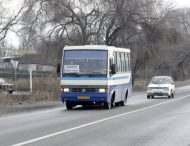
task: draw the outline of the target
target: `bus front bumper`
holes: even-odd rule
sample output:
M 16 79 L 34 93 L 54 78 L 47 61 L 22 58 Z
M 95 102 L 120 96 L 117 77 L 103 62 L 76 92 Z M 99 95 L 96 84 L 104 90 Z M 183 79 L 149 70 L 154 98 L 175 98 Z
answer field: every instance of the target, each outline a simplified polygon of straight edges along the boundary
M 98 102 L 96 103 L 101 102 L 99 103 L 107 102 L 109 98 L 109 94 L 107 93 L 61 93 L 61 98 L 62 102 L 67 102 L 67 101 L 71 102 L 84 103 L 89 103 Z

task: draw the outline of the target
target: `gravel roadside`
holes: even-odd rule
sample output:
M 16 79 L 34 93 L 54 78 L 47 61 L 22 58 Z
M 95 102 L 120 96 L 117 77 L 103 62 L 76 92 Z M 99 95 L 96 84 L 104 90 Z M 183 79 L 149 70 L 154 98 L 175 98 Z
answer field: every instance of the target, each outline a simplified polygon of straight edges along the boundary
M 26 102 L 21 104 L 3 105 L 0 104 L 0 116 L 4 116 L 12 114 L 27 112 L 36 111 L 47 109 L 55 108 L 58 107 L 62 107 L 63 105 L 61 101 L 43 101 L 34 103 Z

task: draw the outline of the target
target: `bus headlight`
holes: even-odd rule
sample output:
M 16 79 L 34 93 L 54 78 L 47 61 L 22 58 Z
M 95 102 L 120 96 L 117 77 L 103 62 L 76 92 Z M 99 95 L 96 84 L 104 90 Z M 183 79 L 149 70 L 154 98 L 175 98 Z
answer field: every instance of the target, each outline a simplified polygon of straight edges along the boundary
M 63 92 L 69 92 L 69 88 L 65 88 L 64 87 Z
M 99 90 L 100 93 L 105 93 L 106 91 L 106 89 L 102 89 L 104 88 L 100 89 Z
M 65 89 L 61 88 L 60 91 L 63 92 L 64 90 Z

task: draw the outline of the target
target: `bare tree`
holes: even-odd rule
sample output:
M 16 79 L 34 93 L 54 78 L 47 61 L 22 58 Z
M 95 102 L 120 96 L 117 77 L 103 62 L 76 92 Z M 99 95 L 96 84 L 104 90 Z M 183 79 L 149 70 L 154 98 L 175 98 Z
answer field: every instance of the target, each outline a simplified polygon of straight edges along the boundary
M 6 36 L 9 30 L 12 29 L 13 26 L 17 24 L 18 24 L 22 17 L 23 11 L 26 7 L 25 5 L 22 6 L 16 14 L 12 16 L 8 15 L 9 11 L 5 8 L 3 4 L 6 0 L 2 0 L 1 2 L 0 0 L 0 41 L 2 41 Z
M 183 67 L 187 65 L 188 57 L 184 56 L 173 64 L 171 60 L 175 58 L 179 52 L 183 52 L 183 42 L 187 39 L 187 35 L 189 32 L 189 26 L 188 11 L 186 13 L 178 12 L 170 5 L 165 5 L 164 0 L 84 0 L 31 0 L 25 0 L 25 4 L 28 6 L 24 16 L 22 19 L 25 33 L 28 35 L 23 42 L 31 42 L 36 39 L 39 39 L 41 43 L 40 48 L 42 53 L 47 47 L 51 53 L 56 52 L 60 52 L 60 48 L 66 45 L 103 44 L 129 48 L 132 50 L 132 58 L 134 75 L 138 75 L 139 72 L 145 72 L 141 76 L 151 77 L 151 75 L 158 73 L 162 74 L 166 73 L 171 74 L 177 73 L 176 68 L 184 70 L 180 73 L 186 75 L 186 71 Z M 164 56 L 161 62 L 159 56 Z M 180 43 L 181 49 L 177 49 Z M 175 53 L 170 53 L 171 51 Z

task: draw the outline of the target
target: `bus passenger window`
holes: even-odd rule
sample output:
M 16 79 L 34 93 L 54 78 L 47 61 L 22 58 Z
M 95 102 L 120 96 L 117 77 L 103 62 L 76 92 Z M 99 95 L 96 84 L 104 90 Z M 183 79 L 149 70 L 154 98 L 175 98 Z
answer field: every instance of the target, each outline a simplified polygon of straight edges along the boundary
M 122 68 L 121 72 L 125 72 L 125 57 L 124 53 L 121 53 L 121 67 L 122 65 L 121 69 Z
M 126 68 L 126 72 L 130 71 L 129 70 L 129 62 L 128 55 L 129 54 L 125 53 L 125 60 Z

